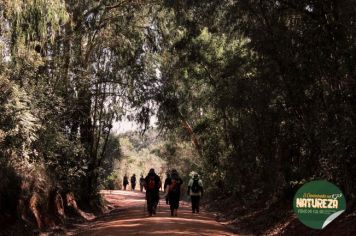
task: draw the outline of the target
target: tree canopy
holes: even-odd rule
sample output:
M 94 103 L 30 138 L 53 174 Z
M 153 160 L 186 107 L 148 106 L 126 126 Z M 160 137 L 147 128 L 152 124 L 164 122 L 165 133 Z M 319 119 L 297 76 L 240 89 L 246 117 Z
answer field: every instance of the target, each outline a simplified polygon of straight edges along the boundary
M 315 179 L 326 179 L 338 184 L 353 205 L 356 191 L 356 145 L 355 19 L 356 2 L 345 0 L 242 0 L 203 1 L 187 0 L 155 0 L 137 1 L 115 0 L 52 0 L 2 0 L 0 7 L 0 209 L 9 212 L 16 208 L 17 201 L 35 193 L 47 200 L 53 191 L 73 192 L 85 208 L 100 206 L 99 190 L 106 178 L 112 174 L 114 160 L 122 157 L 120 137 L 112 135 L 113 124 L 125 118 L 139 122 L 143 133 L 148 129 L 152 116 L 158 117 L 157 128 L 165 138 L 163 145 L 152 151 L 169 163 L 187 171 L 182 160 L 188 156 L 194 168 L 200 172 L 211 191 L 222 188 L 224 196 L 236 198 L 247 204 L 268 197 L 267 205 L 282 199 L 290 199 L 296 187 L 307 181 Z

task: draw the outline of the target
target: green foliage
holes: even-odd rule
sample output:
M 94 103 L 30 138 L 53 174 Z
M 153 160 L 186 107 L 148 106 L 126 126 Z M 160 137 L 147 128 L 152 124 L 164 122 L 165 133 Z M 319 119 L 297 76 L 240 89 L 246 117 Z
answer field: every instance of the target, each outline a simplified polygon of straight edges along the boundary
M 116 188 L 121 188 L 123 176 L 126 174 L 130 177 L 134 173 L 138 179 L 141 175 L 146 176 L 150 168 L 154 168 L 157 174 L 161 177 L 162 181 L 165 179 L 167 170 L 176 169 L 187 184 L 190 177 L 189 175 L 193 170 L 202 174 L 201 169 L 202 164 L 196 151 L 191 143 L 182 141 L 173 134 L 159 134 L 156 129 L 151 129 L 142 135 L 137 132 L 130 132 L 120 135 L 120 139 L 122 154 L 122 158 L 116 161 L 115 166 L 114 175 L 116 178 L 114 181 Z M 109 177 L 108 183 L 113 180 Z
M 29 96 L 20 88 L 16 85 L 10 82 L 5 76 L 0 76 L 1 101 L 0 110 L 2 114 L 0 118 L 1 150 L 2 156 L 8 158 L 12 156 L 28 158 L 31 151 L 30 146 L 37 138 L 36 132 L 39 127 L 38 121 L 31 112 Z
M 1 162 L 6 170 L 13 171 L 23 184 L 34 186 L 26 190 L 18 190 L 30 195 L 37 192 L 44 200 L 49 187 L 58 189 L 63 193 L 73 191 L 81 204 L 93 207 L 98 207 L 98 191 L 101 184 L 113 173 L 113 162 L 121 157 L 119 139 L 111 135 L 112 123 L 124 117 L 128 101 L 139 108 L 147 94 L 144 87 L 139 86 L 150 71 L 144 72 L 144 64 L 150 65 L 143 48 L 151 48 L 150 42 L 146 39 L 150 33 L 148 25 L 151 20 L 152 7 L 148 8 L 138 3 L 131 4 L 124 1 L 54 1 L 28 0 L 26 1 L 1 1 L 0 6 L 0 22 L 1 78 L 0 130 Z M 32 183 L 35 178 L 39 180 L 37 185 Z M 5 187 L 0 189 L 0 194 L 5 191 Z M 152 56 L 147 52 L 148 58 Z
M 126 173 L 145 174 L 152 165 L 163 174 L 167 168 L 176 168 L 183 174 L 198 170 L 211 191 L 240 198 L 247 195 L 253 200 L 273 195 L 273 199 L 290 197 L 297 183 L 322 177 L 336 183 L 350 199 L 354 197 L 356 167 L 354 146 L 356 142 L 355 129 L 355 26 L 354 2 L 344 0 L 310 1 L 159 1 L 137 2 L 117 0 L 99 1 L 81 1 L 7 0 L 0 2 L 0 157 L 1 171 L 12 176 L 0 188 L 0 195 L 13 182 L 16 187 L 26 182 L 29 187 L 25 192 L 38 192 L 44 199 L 48 190 L 47 182 L 65 191 L 74 191 L 83 204 L 98 205 L 98 190 L 102 187 L 112 187 L 114 180 Z M 147 135 L 129 134 L 118 137 L 111 135 L 113 124 L 125 117 L 140 123 Z M 166 131 L 165 137 L 156 139 L 156 133 L 149 131 L 150 118 L 156 112 L 159 130 Z
M 99 177 L 100 181 L 99 182 L 103 185 L 99 187 L 105 189 L 113 189 L 117 188 L 117 181 L 118 177 L 115 163 L 119 162 L 124 157 L 122 153 L 121 141 L 117 136 L 111 135 L 110 135 L 107 147 L 106 146 L 105 158 L 99 170 Z
M 355 48 L 350 39 L 356 35 L 352 25 L 355 19 L 350 10 L 355 4 L 347 1 L 242 1 L 166 1 L 168 9 L 165 27 L 169 25 L 171 34 L 166 36 L 162 65 L 163 91 L 158 97 L 159 105 L 158 116 L 162 127 L 180 129 L 181 120 L 189 122 L 199 143 L 202 153 L 204 171 L 208 173 L 209 183 L 215 183 L 227 195 L 250 196 L 252 200 L 273 194 L 277 198 L 290 197 L 294 187 L 293 182 L 308 179 L 324 178 L 336 183 L 342 188 L 349 198 L 353 198 L 354 180 L 354 162 L 355 154 L 351 147 L 355 140 L 354 129 L 354 108 L 351 104 L 354 100 L 354 71 L 351 67 L 356 63 L 352 54 Z
M 37 40 L 41 41 L 50 38 L 54 42 L 56 32 L 69 18 L 69 16 L 65 6 L 65 1 L 61 0 L 55 0 L 50 2 L 43 0 L 29 0 L 25 1 L 15 0 L 7 0 L 2 4 L 5 10 L 4 14 L 6 15 L 8 19 L 11 19 L 14 29 L 15 37 L 23 37 L 28 42 Z
M 155 150 L 160 149 L 160 145 L 165 141 L 157 135 L 159 134 L 154 130 L 149 130 L 144 134 L 142 135 L 137 132 L 130 132 L 119 135 L 120 139 L 122 154 L 122 158 L 115 163 L 115 169 L 118 178 L 117 183 L 118 187 L 121 187 L 122 180 L 124 175 L 126 174 L 130 177 L 132 174 L 136 174 L 136 177 L 139 178 L 141 174 L 146 176 L 150 168 L 154 168 L 157 174 L 163 177 L 167 167 L 165 161 L 159 156 Z

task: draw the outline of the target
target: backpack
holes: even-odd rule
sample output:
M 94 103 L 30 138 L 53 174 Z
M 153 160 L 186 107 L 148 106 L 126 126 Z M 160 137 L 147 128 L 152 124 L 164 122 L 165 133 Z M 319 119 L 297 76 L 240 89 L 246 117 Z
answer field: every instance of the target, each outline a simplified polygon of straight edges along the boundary
M 156 185 L 155 178 L 155 176 L 150 176 L 149 178 L 148 185 L 148 189 L 151 190 L 155 189 Z
M 191 187 L 191 191 L 194 193 L 198 193 L 200 192 L 200 188 L 199 181 L 198 179 L 194 179 L 193 182 L 192 186 Z
M 171 184 L 169 186 L 169 192 L 174 193 L 178 192 L 178 184 L 176 179 L 172 179 L 171 182 Z

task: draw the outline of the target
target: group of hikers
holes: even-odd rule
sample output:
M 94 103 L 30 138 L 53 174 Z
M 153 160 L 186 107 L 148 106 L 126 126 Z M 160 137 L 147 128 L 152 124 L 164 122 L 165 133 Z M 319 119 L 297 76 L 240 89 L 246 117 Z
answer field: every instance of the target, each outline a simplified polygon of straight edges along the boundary
M 140 187 L 141 193 L 145 188 L 146 192 L 147 209 L 149 216 L 155 215 L 159 201 L 159 191 L 162 185 L 161 178 L 156 174 L 154 169 L 152 167 L 149 171 L 145 179 L 141 173 L 140 183 Z M 176 170 L 174 169 L 167 172 L 167 176 L 164 182 L 164 188 L 166 204 L 171 206 L 170 207 L 171 216 L 177 216 L 178 214 L 179 203 L 181 198 L 181 194 L 183 181 Z M 188 183 L 187 191 L 187 195 L 191 197 L 192 213 L 199 213 L 200 200 L 203 195 L 203 183 L 198 174 L 194 173 Z M 131 178 L 131 184 L 132 190 L 135 190 L 136 182 L 136 178 L 135 173 Z M 124 187 L 125 191 L 128 184 L 128 178 L 125 174 L 123 182 Z
M 131 190 L 134 191 L 136 187 L 136 176 L 137 175 L 133 174 L 130 179 L 131 185 Z M 129 185 L 128 177 L 125 173 L 125 175 L 123 179 L 123 185 L 125 191 L 127 189 L 127 185 Z M 140 191 L 143 192 L 144 185 L 144 181 L 145 179 L 141 173 L 140 182 L 139 181 L 140 185 Z

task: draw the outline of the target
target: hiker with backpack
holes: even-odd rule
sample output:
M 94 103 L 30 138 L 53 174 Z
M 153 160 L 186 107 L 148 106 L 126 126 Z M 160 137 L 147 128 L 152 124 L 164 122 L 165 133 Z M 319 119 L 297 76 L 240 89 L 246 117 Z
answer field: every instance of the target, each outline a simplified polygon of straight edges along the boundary
M 131 185 L 132 191 L 134 191 L 136 186 L 136 176 L 134 173 L 131 177 Z
M 171 176 L 169 181 L 168 182 L 168 198 L 170 206 L 171 214 L 171 216 L 177 216 L 177 211 L 179 207 L 180 196 L 181 192 L 181 186 L 183 182 L 184 181 L 180 178 L 178 173 L 177 170 L 173 169 L 171 172 Z
M 141 173 L 140 182 L 140 191 L 143 192 L 144 185 L 145 181 L 145 179 Z
M 170 173 L 168 170 L 166 173 L 167 176 L 164 183 L 164 192 L 167 193 L 168 183 L 171 181 Z M 169 203 L 169 201 L 168 194 L 166 194 L 165 198 L 167 206 Z
M 126 173 L 123 179 L 123 182 L 124 190 L 126 190 L 126 188 L 129 183 L 128 178 Z
M 145 179 L 145 183 L 144 186 L 146 191 L 147 209 L 150 217 L 151 216 L 157 213 L 156 212 L 156 211 L 159 200 L 159 189 L 161 185 L 161 181 L 159 176 L 155 173 L 155 171 L 152 167 Z
M 188 183 L 188 187 L 187 196 L 188 194 L 191 198 L 192 209 L 192 213 L 199 213 L 199 210 L 200 200 L 203 195 L 203 184 L 201 179 L 199 179 L 199 175 L 196 173 L 194 173 L 193 177 Z

